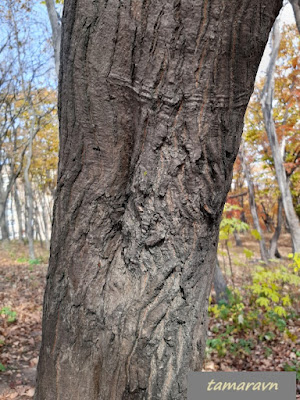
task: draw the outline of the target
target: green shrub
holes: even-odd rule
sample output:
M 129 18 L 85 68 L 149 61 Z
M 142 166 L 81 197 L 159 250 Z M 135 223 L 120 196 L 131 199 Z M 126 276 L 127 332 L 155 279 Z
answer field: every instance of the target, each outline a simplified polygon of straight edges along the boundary
M 16 321 L 17 317 L 17 315 L 16 311 L 12 311 L 10 307 L 3 307 L 0 311 L 0 315 L 4 315 L 7 319 L 8 324 L 9 323 L 12 323 Z
M 255 340 L 260 341 L 272 342 L 276 337 L 276 331 L 283 333 L 293 341 L 297 340 L 297 336 L 288 330 L 288 319 L 298 319 L 296 307 L 293 306 L 296 300 L 293 295 L 293 290 L 300 285 L 299 268 L 300 258 L 298 253 L 293 258 L 293 264 L 286 266 L 275 264 L 254 267 L 254 271 L 251 275 L 251 283 L 244 286 L 241 290 L 237 289 L 229 291 L 227 304 L 221 303 L 209 306 L 209 314 L 217 320 L 226 322 L 225 326 L 222 331 L 219 326 L 212 327 L 212 331 L 217 335 L 213 338 L 208 339 L 207 344 L 208 352 L 216 351 L 219 356 L 225 355 L 227 351 L 235 354 L 238 352 L 249 353 L 254 346 L 253 341 L 249 340 L 233 338 L 238 334 L 241 336 L 252 336 L 255 330 Z

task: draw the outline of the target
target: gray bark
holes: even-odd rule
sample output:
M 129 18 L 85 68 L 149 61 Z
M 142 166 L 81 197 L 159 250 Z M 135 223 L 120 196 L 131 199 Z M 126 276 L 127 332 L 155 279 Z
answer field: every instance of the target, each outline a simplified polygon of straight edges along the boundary
M 255 230 L 257 230 L 260 235 L 260 239 L 259 242 L 261 258 L 263 261 L 268 262 L 268 253 L 265 242 L 262 230 L 259 222 L 259 218 L 257 212 L 257 208 L 255 200 L 255 194 L 253 182 L 251 176 L 247 162 L 245 158 L 245 154 L 243 142 L 240 149 L 240 156 L 243 170 L 247 184 L 248 188 L 250 209 L 253 221 L 253 225 Z
M 234 231 L 234 236 L 236 244 L 236 246 L 240 247 L 242 246 L 242 242 L 239 234 L 237 231 Z
M 286 174 L 281 153 L 280 145 L 279 145 L 272 113 L 272 107 L 274 91 L 274 79 L 275 65 L 280 43 L 280 34 L 279 23 L 277 20 L 273 29 L 273 42 L 271 55 L 267 71 L 266 81 L 262 93 L 261 102 L 265 126 L 269 141 L 275 166 L 276 176 L 281 194 L 284 210 L 289 227 L 295 253 L 296 252 L 300 252 L 300 226 L 298 218 L 294 209 L 291 192 L 290 191 L 289 180 Z
M 7 226 L 6 217 L 6 210 L 8 198 L 11 192 L 16 180 L 21 173 L 24 155 L 27 148 L 28 144 L 26 144 L 20 155 L 19 160 L 19 164 L 16 170 L 14 169 L 15 164 L 11 159 L 11 164 L 9 173 L 7 177 L 8 183 L 4 189 L 3 179 L 1 175 L 1 170 L 0 173 L 0 181 L 1 179 L 0 186 L 0 228 L 3 235 L 2 238 L 7 239 L 9 238 L 9 234 Z
M 3 218 L 2 216 L 0 223 L 1 231 L 1 240 L 5 241 L 10 239 L 9 234 L 9 230 L 6 218 L 6 214 L 3 214 Z
M 23 240 L 23 227 L 22 210 L 19 194 L 17 183 L 15 181 L 14 188 L 14 198 L 16 209 L 17 218 L 18 222 L 18 238 L 20 241 Z
M 41 206 L 42 212 L 42 217 L 44 229 L 44 233 L 46 246 L 49 250 L 50 247 L 49 230 L 48 224 L 49 225 L 48 221 L 47 206 L 45 197 L 46 197 L 45 193 L 43 192 L 39 192 L 39 198 Z
M 218 303 L 222 301 L 223 302 L 227 303 L 228 301 L 228 290 L 226 281 L 219 265 L 219 263 L 217 259 L 216 263 L 214 275 L 214 280 L 213 282 L 216 295 L 216 302 Z
M 9 224 L 11 228 L 10 229 L 12 235 L 12 239 L 15 240 L 16 240 L 16 235 L 14 223 L 14 217 L 13 200 L 13 193 L 11 190 L 9 202 L 10 206 L 10 217 Z
M 32 156 L 32 144 L 34 136 L 34 129 L 35 119 L 34 116 L 31 125 L 28 150 L 26 156 L 26 164 L 24 170 L 25 199 L 26 209 L 27 213 L 26 226 L 26 230 L 28 242 L 29 250 L 29 256 L 31 260 L 35 259 L 34 244 L 34 219 L 33 214 L 34 210 L 33 197 L 33 193 L 31 184 L 29 176 L 29 170 L 31 162 Z
M 280 258 L 281 258 L 280 254 L 278 250 L 278 241 L 280 236 L 282 225 L 282 213 L 283 209 L 282 204 L 282 200 L 281 196 L 278 200 L 277 220 L 277 224 L 273 235 L 270 242 L 269 256 L 271 259 L 275 257 Z
M 43 337 L 38 368 L 36 400 L 91 400 L 186 399 L 187 370 L 201 370 L 204 355 L 207 324 L 207 306 L 216 258 L 220 219 L 231 180 L 233 164 L 239 147 L 245 110 L 251 94 L 258 65 L 273 22 L 281 6 L 281 1 L 250 0 L 210 1 L 106 1 L 66 0 L 64 8 L 59 97 L 60 141 L 60 156 L 49 267 L 43 314 Z
M 9 240 L 9 230 L 7 222 L 6 211 L 8 197 L 9 193 L 8 193 L 6 197 L 6 189 L 4 186 L 4 181 L 1 173 L 0 176 L 0 222 L 1 236 L 1 240 Z
M 37 206 L 35 204 L 34 211 L 34 219 L 33 224 L 35 228 L 34 230 L 35 232 L 36 240 L 39 240 L 40 242 L 41 248 L 44 248 L 44 244 L 42 236 L 41 229 L 39 221 L 39 214 Z
M 293 8 L 295 18 L 297 27 L 300 34 L 300 0 L 289 0 Z
M 59 17 L 55 8 L 55 0 L 46 0 L 46 2 L 47 10 L 51 26 L 52 34 L 52 42 L 54 50 L 55 68 L 57 76 L 58 78 L 59 74 L 60 58 L 61 34 L 61 24 L 59 18 Z

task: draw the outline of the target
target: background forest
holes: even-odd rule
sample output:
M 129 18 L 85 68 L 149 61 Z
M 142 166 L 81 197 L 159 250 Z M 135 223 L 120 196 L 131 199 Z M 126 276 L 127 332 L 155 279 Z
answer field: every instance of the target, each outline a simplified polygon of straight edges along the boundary
M 296 24 L 290 22 L 293 14 L 291 5 L 287 3 L 281 16 L 274 26 L 247 110 L 241 148 L 235 163 L 231 189 L 228 195 L 221 224 L 218 257 L 213 288 L 210 299 L 206 370 L 231 371 L 235 370 L 296 371 L 299 385 L 300 377 L 300 223 L 300 119 L 299 53 L 300 37 Z M 41 320 L 42 300 L 50 243 L 53 204 L 55 196 L 58 154 L 57 81 L 60 24 L 62 7 L 61 1 L 56 0 L 55 9 L 53 1 L 2 0 L 0 6 L 0 265 L 0 398 L 6 399 L 33 397 L 35 373 L 41 336 Z

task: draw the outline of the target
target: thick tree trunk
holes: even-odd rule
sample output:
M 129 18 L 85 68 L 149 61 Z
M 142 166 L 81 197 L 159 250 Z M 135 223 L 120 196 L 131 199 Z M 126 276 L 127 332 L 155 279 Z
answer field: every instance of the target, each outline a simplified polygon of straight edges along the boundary
M 260 236 L 259 244 L 260 248 L 261 258 L 263 261 L 268 262 L 268 254 L 263 234 L 259 221 L 255 199 L 255 194 L 254 187 L 249 168 L 248 164 L 245 158 L 244 147 L 242 143 L 240 150 L 240 157 L 244 173 L 248 188 L 249 198 L 250 209 L 253 221 L 253 224 L 255 231 L 256 229 Z
M 280 43 L 280 32 L 279 23 L 277 20 L 273 29 L 273 44 L 267 74 L 266 81 L 263 89 L 261 102 L 265 125 L 273 157 L 278 184 L 281 194 L 284 209 L 290 232 L 292 238 L 293 246 L 295 252 L 300 252 L 300 226 L 298 218 L 294 209 L 292 198 L 289 185 L 289 180 L 286 174 L 278 141 L 272 113 L 273 108 L 272 108 L 274 89 L 274 79 L 275 65 Z
M 281 6 L 281 1 L 187 1 L 106 1 L 66 0 L 64 9 L 59 101 L 60 135 L 60 157 L 49 270 L 44 304 L 43 337 L 38 368 L 36 400 L 65 400 L 186 399 L 186 380 L 188 370 L 201 370 L 205 346 L 207 304 L 215 265 L 220 217 L 231 180 L 233 163 L 239 147 L 245 109 L 252 91 L 258 65 L 273 22 Z

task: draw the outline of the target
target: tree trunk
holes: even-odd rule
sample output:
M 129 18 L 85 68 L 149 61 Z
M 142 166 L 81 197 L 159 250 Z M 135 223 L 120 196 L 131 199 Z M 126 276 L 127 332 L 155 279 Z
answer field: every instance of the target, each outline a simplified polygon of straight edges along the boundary
M 300 34 L 300 0 L 289 0 L 293 8 L 295 18 L 297 27 Z
M 61 35 L 61 26 L 59 18 L 57 12 L 55 8 L 55 0 L 46 0 L 46 5 L 49 18 L 51 26 L 52 34 L 52 42 L 54 50 L 55 70 L 56 70 L 57 78 L 59 75 L 60 57 Z
M 275 258 L 273 257 L 281 258 L 280 254 L 278 250 L 278 240 L 280 236 L 282 224 L 282 199 L 281 196 L 278 200 L 277 220 L 277 224 L 273 235 L 270 242 L 269 257 L 270 259 Z
M 45 241 L 47 249 L 49 249 L 50 248 L 49 231 L 47 213 L 47 209 L 46 211 L 47 206 L 45 196 L 46 198 L 46 196 L 45 192 L 39 192 L 39 198 L 42 211 L 42 218 L 44 229 Z
M 22 212 L 21 201 L 20 203 L 19 193 L 16 181 L 15 183 L 14 188 L 14 199 L 16 208 L 16 212 L 18 221 L 18 238 L 20 241 L 23 240 L 23 227 Z
M 8 196 L 6 196 L 6 189 L 4 186 L 4 180 L 2 176 L 2 174 L 0 174 L 0 222 L 1 236 L 1 240 L 9 240 L 9 229 L 8 227 L 6 214 L 7 200 Z
M 228 290 L 226 281 L 219 265 L 219 263 L 217 259 L 216 263 L 214 275 L 214 280 L 213 282 L 216 295 L 216 302 L 218 303 L 223 302 L 228 303 Z
M 13 202 L 13 193 L 11 190 L 10 195 L 9 201 L 10 209 L 10 222 L 12 238 L 14 240 L 16 240 L 15 225 L 15 220 L 14 215 L 15 215 L 14 211 Z
M 187 1 L 106 1 L 66 0 L 64 8 L 59 98 L 60 140 L 60 157 L 49 267 L 43 314 L 43 337 L 38 368 L 36 400 L 91 400 L 186 399 L 187 370 L 201 370 L 205 347 L 207 306 L 216 258 L 220 218 L 232 177 L 232 168 L 239 147 L 245 110 L 251 94 L 258 65 L 273 22 L 281 6 L 281 1 Z
M 0 220 L 1 236 L 1 240 L 5 241 L 10 239 L 9 234 L 9 230 L 7 222 L 6 215 L 5 211 L 1 214 L 2 216 Z M 0 207 L 0 211 L 2 208 L 2 204 Z
M 247 223 L 247 221 L 244 208 L 244 197 L 242 196 L 241 195 L 240 206 L 242 208 L 241 213 L 240 220 L 243 222 Z
M 268 232 L 273 232 L 274 227 L 274 223 L 272 218 L 267 211 L 265 206 L 264 202 L 261 202 L 261 206 L 263 210 L 265 216 L 263 218 L 264 223 Z
M 236 244 L 236 246 L 240 247 L 242 246 L 242 242 L 238 231 L 235 231 L 233 232 Z
M 268 262 L 268 254 L 262 230 L 260 226 L 255 199 L 255 195 L 253 182 L 251 176 L 248 165 L 245 159 L 244 148 L 243 142 L 240 149 L 240 156 L 243 169 L 248 188 L 249 198 L 250 209 L 253 221 L 253 225 L 255 230 L 259 233 L 260 237 L 259 242 L 261 257 L 262 261 Z
M 294 209 L 292 198 L 289 185 L 289 180 L 286 174 L 278 141 L 272 113 L 272 108 L 274 89 L 274 79 L 275 65 L 280 43 L 280 32 L 279 23 L 277 20 L 273 29 L 273 42 L 272 51 L 268 67 L 266 81 L 262 93 L 261 102 L 265 125 L 273 157 L 278 185 L 280 190 L 286 217 L 289 227 L 295 253 L 296 252 L 300 252 L 300 226 L 298 218 Z
M 25 203 L 27 211 L 27 217 L 26 230 L 29 248 L 29 256 L 31 260 L 35 259 L 34 244 L 34 223 L 33 212 L 34 208 L 33 201 L 33 195 L 31 183 L 29 177 L 29 170 L 31 162 L 32 156 L 32 146 L 34 131 L 34 117 L 31 124 L 31 125 L 28 150 L 26 156 L 26 164 L 24 170 L 25 195 Z
M 34 223 L 36 235 L 36 240 L 39 240 L 41 248 L 44 248 L 44 244 L 41 232 L 40 223 L 39 225 L 38 210 L 36 206 L 34 209 L 35 212 Z

